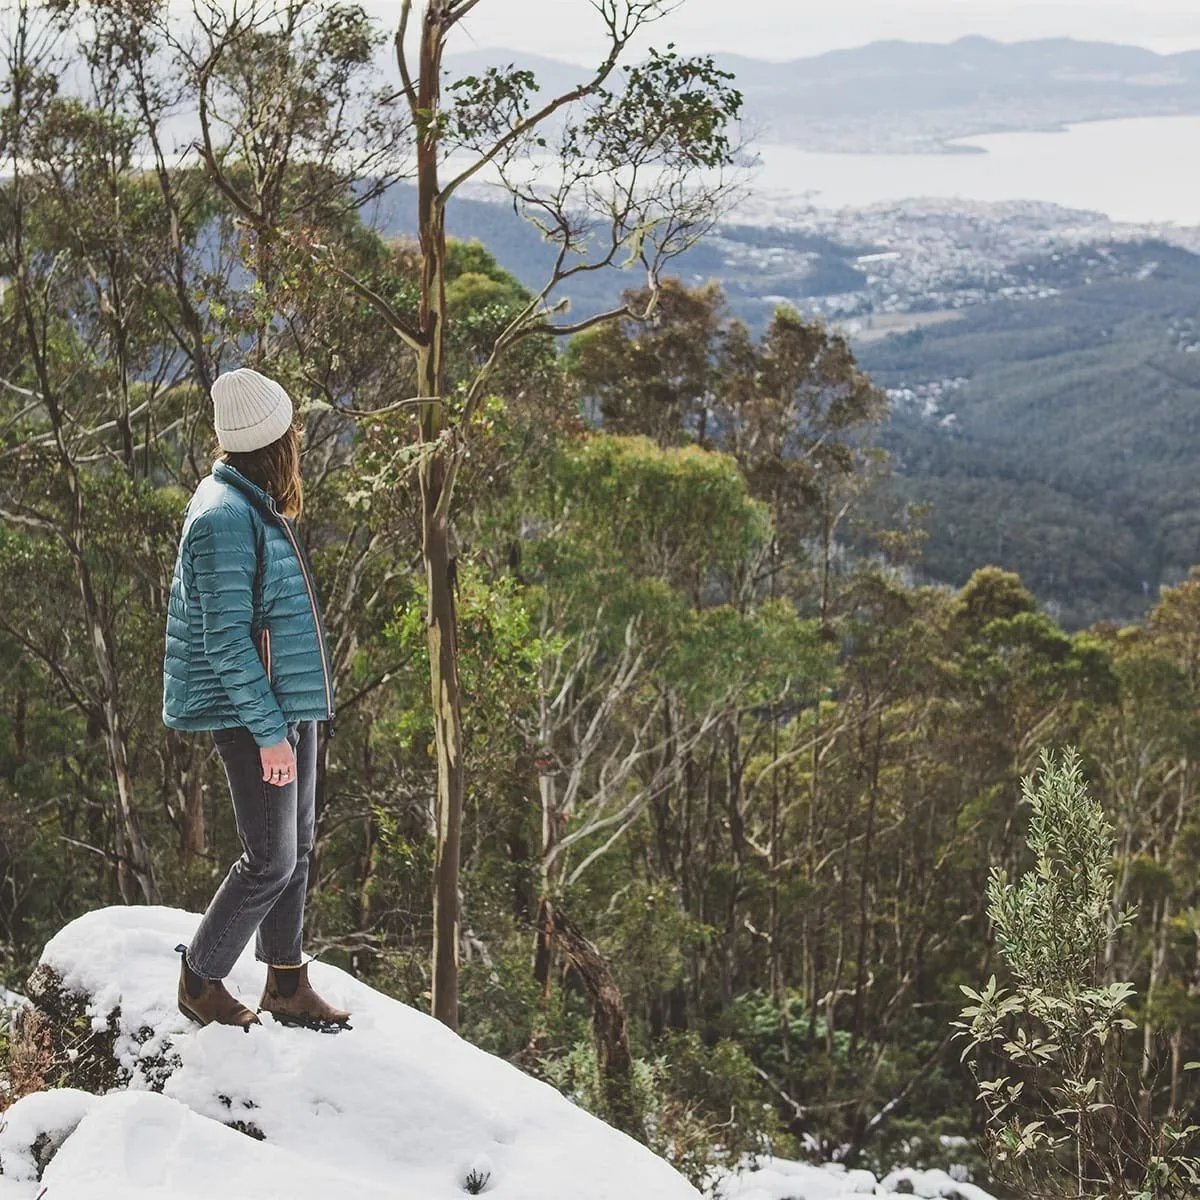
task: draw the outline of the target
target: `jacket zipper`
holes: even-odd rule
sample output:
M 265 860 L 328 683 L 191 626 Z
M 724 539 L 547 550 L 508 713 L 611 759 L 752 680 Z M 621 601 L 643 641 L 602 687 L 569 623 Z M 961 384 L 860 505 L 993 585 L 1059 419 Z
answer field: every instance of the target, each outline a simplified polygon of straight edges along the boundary
M 272 682 L 272 670 L 270 644 L 270 636 L 269 629 L 264 627 L 261 633 L 261 644 L 262 658 L 268 681 Z
M 330 738 L 335 735 L 335 718 L 329 667 L 327 661 L 327 651 L 321 625 L 314 589 L 304 557 L 288 520 L 278 509 L 272 497 L 271 502 L 271 510 L 280 521 L 288 537 L 299 564 L 310 602 L 319 649 L 328 714 L 328 729 Z

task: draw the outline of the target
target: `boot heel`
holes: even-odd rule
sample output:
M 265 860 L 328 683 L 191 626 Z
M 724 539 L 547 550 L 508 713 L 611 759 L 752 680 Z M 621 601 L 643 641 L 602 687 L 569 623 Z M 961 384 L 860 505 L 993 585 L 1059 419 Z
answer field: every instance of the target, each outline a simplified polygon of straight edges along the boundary
M 193 1023 L 200 1027 L 205 1027 L 205 1022 L 198 1017 L 181 1003 L 178 1006 L 179 1012 L 187 1018 Z

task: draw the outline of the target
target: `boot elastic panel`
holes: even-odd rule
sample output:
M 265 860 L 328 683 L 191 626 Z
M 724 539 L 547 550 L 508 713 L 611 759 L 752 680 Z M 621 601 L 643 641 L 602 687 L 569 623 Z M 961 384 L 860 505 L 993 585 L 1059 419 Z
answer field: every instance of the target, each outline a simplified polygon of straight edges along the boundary
M 272 967 L 275 988 L 279 995 L 287 1000 L 295 996 L 300 985 L 303 969 L 303 965 L 293 968 L 286 968 Z
M 190 966 L 187 959 L 187 947 L 183 944 L 176 946 L 176 952 L 181 953 L 186 992 L 190 999 L 196 999 L 200 996 L 205 982 L 204 978 L 196 973 Z

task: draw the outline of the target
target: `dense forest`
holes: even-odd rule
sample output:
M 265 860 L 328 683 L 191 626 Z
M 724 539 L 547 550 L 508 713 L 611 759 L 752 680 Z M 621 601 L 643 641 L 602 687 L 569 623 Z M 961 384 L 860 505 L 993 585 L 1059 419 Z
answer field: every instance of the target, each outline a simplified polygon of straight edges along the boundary
M 617 1114 L 697 1180 L 719 1159 L 764 1149 L 879 1164 L 970 1159 L 984 1118 L 952 1032 L 965 997 L 1001 967 L 988 908 L 994 868 L 1017 874 L 1031 862 L 1022 784 L 1046 749 L 1078 746 L 1082 773 L 1116 832 L 1114 911 L 1137 906 L 1104 947 L 1103 980 L 1134 984 L 1124 1062 L 1146 1113 L 1186 1118 L 1197 1097 L 1184 1065 L 1195 1055 L 1200 982 L 1200 575 L 1164 590 L 1143 625 L 1064 632 L 1016 576 L 980 562 L 961 588 L 913 585 L 924 537 L 918 515 L 879 519 L 886 400 L 839 336 L 783 307 L 759 336 L 728 315 L 720 289 L 663 279 L 655 299 L 633 287 L 626 315 L 559 341 L 547 330 L 513 347 L 475 408 L 452 521 L 452 563 L 461 648 L 466 793 L 462 839 L 460 1032 L 613 1117 L 581 944 L 615 988 L 633 1056 L 634 1111 Z M 81 96 L 64 96 L 48 72 L 10 73 L 1 133 L 10 171 L 0 188 L 4 291 L 0 311 L 0 943 L 3 983 L 19 990 L 49 936 L 71 917 L 104 904 L 152 902 L 200 910 L 239 848 L 225 781 L 211 742 L 161 725 L 165 605 L 185 503 L 215 455 L 208 385 L 217 372 L 248 360 L 286 385 L 304 411 L 305 537 L 316 567 L 341 699 L 336 738 L 322 737 L 308 947 L 407 1002 L 429 1006 L 438 757 L 431 721 L 416 419 L 414 364 L 392 335 L 418 294 L 422 247 L 367 226 L 356 196 L 299 163 L 285 163 L 262 195 L 306 224 L 308 242 L 267 241 L 197 163 L 170 165 L 157 140 L 157 99 L 135 56 L 100 37 L 84 52 Z M 447 374 L 458 395 L 528 292 L 478 241 L 456 240 L 446 253 Z M 369 61 L 372 32 L 350 10 L 322 32 L 333 89 Z M 228 68 L 248 90 L 270 55 Z M 339 271 L 310 250 L 335 245 Z

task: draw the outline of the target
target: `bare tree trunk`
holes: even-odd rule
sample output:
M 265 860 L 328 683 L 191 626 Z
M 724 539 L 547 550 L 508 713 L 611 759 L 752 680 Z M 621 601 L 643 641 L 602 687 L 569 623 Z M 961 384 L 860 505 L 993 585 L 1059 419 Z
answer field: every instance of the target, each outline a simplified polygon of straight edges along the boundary
M 82 551 L 85 508 L 77 470 L 67 451 L 60 424 L 61 416 L 57 405 L 51 405 L 51 413 L 71 496 L 70 529 L 67 541 L 75 567 L 82 603 L 100 679 L 106 742 L 116 790 L 115 820 L 118 887 L 125 904 L 136 903 L 139 897 L 146 903 L 159 904 L 161 899 L 148 849 L 142 837 L 134 803 L 134 791 L 118 697 L 118 674 L 112 641 L 92 583 L 91 573 Z M 51 395 L 49 373 L 43 369 L 40 374 L 45 394 Z M 44 360 L 39 356 L 36 361 L 44 369 Z
M 854 1052 L 864 1031 L 865 990 L 867 975 L 867 945 L 870 922 L 869 901 L 875 827 L 878 810 L 880 762 L 882 753 L 883 727 L 882 717 L 878 717 L 871 755 L 868 813 L 863 845 L 859 894 L 858 932 L 856 956 L 856 971 L 850 1053 Z
M 538 743 L 540 747 L 538 761 L 538 795 L 541 802 L 541 845 L 538 860 L 538 915 L 535 919 L 536 931 L 533 956 L 533 976 L 540 986 L 542 1004 L 550 1000 L 550 975 L 553 958 L 553 933 L 550 901 L 552 864 L 558 848 L 558 836 L 563 827 L 563 818 L 559 811 L 558 786 L 551 747 L 554 741 L 554 724 L 551 708 L 558 680 L 547 659 L 541 665 L 538 710 Z
M 768 854 L 769 872 L 771 882 L 769 897 L 769 920 L 770 988 L 779 1010 L 781 1047 L 784 1062 L 790 1061 L 790 1001 L 782 949 L 782 917 L 780 891 L 782 824 L 779 779 L 779 771 L 772 772 Z M 779 733 L 777 716 L 773 706 L 771 712 L 773 762 L 779 759 Z
M 452 1028 L 458 1028 L 459 877 L 464 785 L 461 703 L 458 672 L 457 623 L 447 520 L 428 511 L 438 491 L 436 480 L 440 473 L 440 456 L 436 456 L 428 472 L 422 471 L 422 490 L 425 507 L 424 548 L 428 593 L 427 634 L 431 673 L 431 695 L 438 768 L 433 916 L 434 932 L 432 1002 L 433 1015 Z M 427 474 L 433 477 L 427 487 Z
M 742 810 L 744 765 L 741 756 L 741 727 L 739 714 L 735 711 L 732 715 L 728 731 L 726 775 L 727 806 L 731 853 L 733 869 L 726 914 L 726 923 L 722 964 L 722 997 L 725 1004 L 731 1003 L 734 993 L 734 979 L 740 911 L 745 864 L 745 824 Z
M 174 790 L 174 809 L 172 816 L 179 833 L 181 858 L 186 865 L 194 857 L 205 853 L 207 849 L 207 832 L 201 769 L 197 760 L 199 756 L 190 739 L 186 739 L 173 730 L 167 730 L 165 738 L 166 749 L 165 758 L 166 784 Z
M 379 861 L 379 821 L 373 809 L 365 823 L 362 860 L 357 902 L 357 927 L 365 933 L 370 931 L 374 918 L 374 909 L 372 894 L 376 880 Z M 356 978 L 366 978 L 376 955 L 368 946 L 359 946 L 351 953 L 351 969 Z
M 818 812 L 822 781 L 820 744 L 821 722 L 821 699 L 818 694 L 814 708 L 814 721 L 809 779 L 808 830 L 804 850 L 804 877 L 812 896 L 816 894 Z M 813 927 L 814 905 L 807 903 L 802 906 L 802 931 L 801 938 L 804 968 L 803 986 L 809 1020 L 807 1034 L 808 1043 L 812 1045 L 815 1040 L 819 1000 L 819 965 L 821 956 L 818 949 L 818 941 L 822 936 L 822 931 Z
M 538 898 L 535 922 L 536 928 L 533 965 L 534 978 L 539 986 L 543 1007 L 549 1002 L 553 944 L 552 907 L 547 893 L 544 889 Z
M 550 901 L 551 889 L 551 865 L 557 845 L 561 820 L 558 808 L 556 780 L 551 772 L 551 764 L 548 760 L 544 767 L 539 767 L 538 784 L 542 810 L 542 831 L 539 864 L 540 877 L 533 968 L 535 980 L 539 984 L 543 1003 L 549 1000 L 552 957 L 552 922 Z M 544 747 L 550 747 L 552 735 L 547 689 L 544 685 L 540 704 L 539 729 L 539 743 Z M 545 685 L 545 669 L 543 665 L 543 684 Z
M 1182 1030 L 1177 1030 L 1172 1032 L 1170 1043 L 1171 1058 L 1169 1104 L 1168 1115 L 1173 1118 L 1179 1111 L 1179 1088 L 1180 1072 L 1182 1061 Z
M 423 551 L 427 588 L 427 637 L 438 776 L 433 912 L 432 1013 L 451 1028 L 458 1028 L 459 880 L 464 787 L 461 705 L 458 666 L 454 560 L 448 523 L 455 462 L 445 406 L 445 275 L 446 253 L 445 213 L 438 180 L 438 127 L 443 39 L 454 18 L 444 4 L 433 2 L 425 6 L 421 36 L 418 109 L 422 116 L 417 129 L 418 220 L 422 262 L 420 305 L 420 349 L 417 355 L 421 438 L 425 453 L 419 474 L 423 522 Z
M 363 933 L 363 943 L 351 951 L 350 960 L 351 970 L 355 977 L 360 979 L 368 977 L 376 957 L 369 944 L 369 936 L 375 917 L 373 894 L 379 867 L 381 830 L 377 807 L 372 804 L 363 823 L 360 865 L 358 869 L 357 902 L 357 929 Z M 372 723 L 369 715 L 365 721 L 360 769 L 362 785 L 368 795 L 375 795 L 376 775 L 371 743 Z
M 117 792 L 117 859 L 118 885 L 124 904 L 134 904 L 140 900 L 149 904 L 160 904 L 161 898 L 147 847 L 141 835 L 133 803 L 132 777 L 129 770 L 121 718 L 113 703 L 106 697 L 105 704 L 106 723 L 109 727 L 106 733 Z
M 1168 897 L 1162 901 L 1162 907 L 1155 913 L 1154 940 L 1151 951 L 1151 964 L 1145 998 L 1145 1012 L 1142 1023 L 1142 1045 L 1140 1073 L 1139 1105 L 1143 1120 L 1149 1124 L 1152 1115 L 1153 1091 L 1155 1080 L 1155 1044 L 1157 1031 L 1154 1018 L 1156 995 L 1165 977 L 1172 908 L 1171 899 Z
M 621 996 L 607 965 L 597 949 L 565 915 L 552 909 L 553 930 L 585 987 L 593 1004 L 593 1030 L 596 1044 L 597 1062 L 604 1102 L 604 1117 L 612 1125 L 642 1142 L 646 1140 L 644 1121 L 635 1091 L 626 1016 Z

